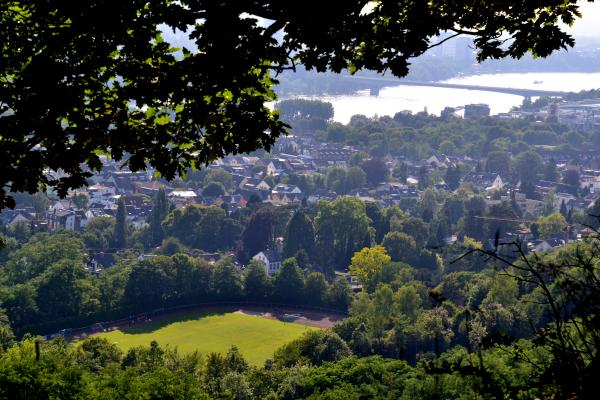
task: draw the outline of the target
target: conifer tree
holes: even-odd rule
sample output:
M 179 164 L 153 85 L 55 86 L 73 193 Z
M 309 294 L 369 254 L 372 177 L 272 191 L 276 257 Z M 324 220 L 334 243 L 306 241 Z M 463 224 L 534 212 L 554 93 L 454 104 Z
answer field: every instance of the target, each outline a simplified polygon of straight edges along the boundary
M 568 214 L 568 210 L 566 204 L 564 200 L 562 200 L 561 203 L 560 208 L 560 212 L 563 216 L 563 217 L 567 218 Z
M 556 166 L 556 162 L 554 158 L 551 158 L 545 166 L 544 171 L 544 179 L 551 182 L 557 182 L 559 179 L 559 175 Z
M 272 209 L 268 207 L 262 207 L 253 212 L 248 219 L 244 230 L 241 237 L 242 251 L 238 257 L 245 262 L 260 251 L 272 247 L 275 241 L 275 230 L 276 218 Z
M 403 162 L 400 166 L 396 168 L 394 176 L 399 179 L 401 183 L 406 183 L 406 182 L 408 178 L 408 166 Z
M 116 221 L 113 236 L 113 240 L 115 247 L 120 248 L 124 248 L 127 243 L 127 234 L 126 217 L 127 213 L 125 203 L 121 197 L 118 201 L 118 206 L 116 216 Z
M 587 210 L 586 223 L 591 227 L 594 229 L 600 229 L 600 200 L 596 200 L 593 206 Z
M 315 249 L 315 236 L 313 223 L 303 210 L 298 210 L 290 220 L 286 228 L 283 253 L 284 253 L 284 258 L 294 257 L 298 251 L 304 250 L 308 256 L 309 260 L 313 260 Z
M 451 190 L 453 190 L 457 189 L 460 185 L 460 172 L 459 168 L 454 166 L 450 165 L 447 170 L 444 179 L 447 185 L 448 185 Z
M 164 237 L 164 231 L 161 224 L 164 218 L 168 212 L 168 204 L 166 196 L 164 189 L 160 188 L 154 199 L 149 223 L 150 223 L 152 245 L 154 246 L 159 245 L 162 241 Z
M 522 217 L 523 213 L 521 209 L 516 201 L 516 193 L 513 189 L 511 192 L 510 198 L 511 196 L 511 206 L 513 210 L 517 216 Z

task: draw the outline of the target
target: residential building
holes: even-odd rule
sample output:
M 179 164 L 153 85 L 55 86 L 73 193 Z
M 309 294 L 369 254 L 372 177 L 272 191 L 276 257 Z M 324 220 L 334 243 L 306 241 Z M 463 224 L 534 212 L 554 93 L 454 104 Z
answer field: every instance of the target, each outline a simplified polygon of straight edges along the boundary
M 251 258 L 262 263 L 264 267 L 267 274 L 271 276 L 276 274 L 282 266 L 282 258 L 280 252 L 271 248 L 266 250 L 262 251 Z
M 476 104 L 471 104 L 465 105 L 464 110 L 464 119 L 473 118 L 479 118 L 486 117 L 490 115 L 490 109 L 489 105 L 481 103 Z

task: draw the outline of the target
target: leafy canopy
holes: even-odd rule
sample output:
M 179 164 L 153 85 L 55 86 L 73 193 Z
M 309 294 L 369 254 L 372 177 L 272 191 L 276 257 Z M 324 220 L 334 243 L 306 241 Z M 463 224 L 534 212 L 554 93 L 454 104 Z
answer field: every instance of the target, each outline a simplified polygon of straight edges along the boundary
M 351 0 L 336 4 L 333 11 L 324 10 L 322 2 L 263 1 L 147 0 L 92 0 L 83 2 L 8 0 L 0 2 L 0 153 L 0 208 L 15 206 L 8 192 L 35 192 L 41 187 L 54 187 L 62 197 L 70 188 L 82 187 L 93 171 L 102 168 L 100 155 L 107 154 L 135 171 L 151 166 L 168 179 L 226 154 L 269 148 L 286 127 L 265 103 L 275 100 L 270 74 L 302 64 L 309 70 L 342 72 L 368 69 L 403 76 L 408 73 L 409 60 L 436 45 L 434 37 L 443 32 L 473 36 L 479 59 L 522 56 L 529 51 L 541 57 L 574 44 L 573 38 L 560 28 L 559 21 L 570 25 L 579 14 L 576 0 L 526 0 L 515 7 L 513 2 L 429 1 L 381 1 Z M 186 31 L 195 48 L 175 49 L 161 38 L 160 28 Z M 276 38 L 283 29 L 283 38 Z
M 391 257 L 387 253 L 384 247 L 377 245 L 371 248 L 366 247 L 353 255 L 349 269 L 349 271 L 352 276 L 356 278 L 364 285 L 368 284 L 372 277 L 383 268 L 383 266 L 391 261 Z

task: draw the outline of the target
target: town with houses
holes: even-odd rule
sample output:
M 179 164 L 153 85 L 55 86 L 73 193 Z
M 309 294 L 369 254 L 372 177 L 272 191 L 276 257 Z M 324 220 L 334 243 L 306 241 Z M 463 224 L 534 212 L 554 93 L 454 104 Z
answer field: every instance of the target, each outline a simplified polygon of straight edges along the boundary
M 287 206 L 313 204 L 321 200 L 335 200 L 340 194 L 326 188 L 318 188 L 309 192 L 296 183 L 313 174 L 326 175 L 331 168 L 348 168 L 352 155 L 360 152 L 357 147 L 323 142 L 305 133 L 279 138 L 270 154 L 226 156 L 207 166 L 207 171 L 221 171 L 231 178 L 232 185 L 222 193 L 210 193 L 183 179 L 168 182 L 156 177 L 152 169 L 135 172 L 120 168 L 117 162 L 104 157 L 102 170 L 91 178 L 88 186 L 71 192 L 64 200 L 54 197 L 46 212 L 37 212 L 31 207 L 2 210 L 0 220 L 7 227 L 25 223 L 34 232 L 65 230 L 83 231 L 89 221 L 100 216 L 115 216 L 119 198 L 126 204 L 128 222 L 134 227 L 139 228 L 147 224 L 152 210 L 152 200 L 159 190 L 164 190 L 172 208 L 181 208 L 192 204 L 221 207 L 229 214 L 245 207 L 250 201 L 268 203 L 274 206 Z M 506 234 L 525 243 L 530 251 L 542 252 L 565 245 L 591 233 L 591 229 L 581 224 L 571 224 L 568 229 L 549 238 L 536 239 L 529 228 L 529 223 L 548 213 L 548 200 L 553 211 L 566 210 L 586 215 L 600 197 L 600 172 L 598 151 L 581 151 L 576 164 L 569 154 L 554 151 L 552 155 L 559 177 L 574 171 L 578 178 L 579 196 L 574 194 L 572 188 L 564 183 L 538 180 L 533 194 L 525 194 L 518 181 L 497 173 L 482 171 L 480 161 L 466 156 L 453 156 L 439 153 L 417 161 L 402 157 L 387 156 L 383 159 L 388 170 L 387 179 L 375 185 L 354 188 L 343 195 L 374 203 L 384 208 L 394 205 L 404 209 L 406 204 L 418 202 L 426 191 L 419 182 L 420 175 L 437 172 L 440 177 L 450 168 L 463 171 L 457 178 L 460 185 L 467 184 L 485 197 L 487 209 L 503 203 L 516 203 L 523 214 L 519 229 Z M 596 114 L 571 109 L 561 121 L 581 130 L 599 126 L 597 122 L 588 120 Z M 265 265 L 265 271 L 273 276 L 281 266 L 281 253 L 276 246 L 253 256 Z M 493 117 L 500 119 L 512 118 L 547 119 L 558 115 L 558 106 L 553 104 L 540 113 L 520 111 Z M 464 107 L 465 119 L 488 118 L 490 109 L 486 104 L 472 104 Z M 435 191 L 453 192 L 450 186 L 441 178 L 429 188 Z M 406 169 L 407 176 L 403 184 L 391 172 L 401 165 Z M 440 119 L 456 118 L 455 109 L 445 108 Z M 445 241 L 450 244 L 457 240 L 456 232 L 451 232 Z M 75 198 L 85 196 L 85 207 L 78 207 Z

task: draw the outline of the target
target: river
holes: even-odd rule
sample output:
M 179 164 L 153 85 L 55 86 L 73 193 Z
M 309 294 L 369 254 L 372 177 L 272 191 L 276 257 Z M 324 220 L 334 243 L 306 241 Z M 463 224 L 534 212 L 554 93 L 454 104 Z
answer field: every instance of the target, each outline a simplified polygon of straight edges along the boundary
M 523 97 L 514 95 L 481 91 L 427 87 L 403 86 L 393 86 L 381 89 L 378 97 L 370 96 L 368 91 L 361 91 L 352 95 L 330 96 L 322 96 L 317 98 L 332 103 L 335 111 L 334 120 L 346 124 L 354 114 L 361 114 L 371 117 L 377 115 L 393 115 L 398 112 L 408 110 L 415 113 L 426 109 L 430 113 L 439 115 L 440 111 L 447 106 L 456 107 L 474 103 L 485 103 L 490 105 L 492 115 L 508 111 L 514 106 L 522 104 Z M 598 73 L 524 73 L 490 74 L 468 76 L 450 79 L 444 82 L 462 84 L 563 91 L 578 91 L 600 88 L 600 72 Z

